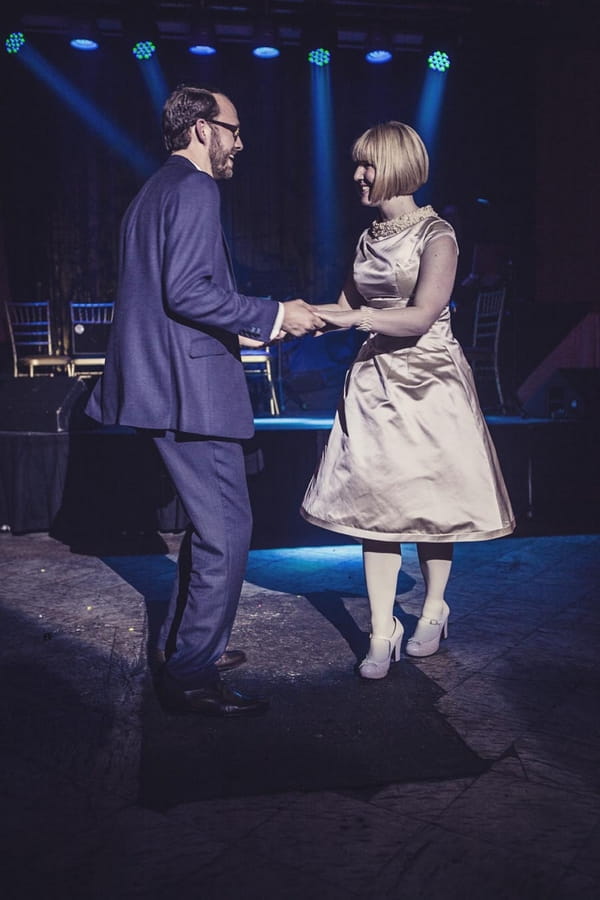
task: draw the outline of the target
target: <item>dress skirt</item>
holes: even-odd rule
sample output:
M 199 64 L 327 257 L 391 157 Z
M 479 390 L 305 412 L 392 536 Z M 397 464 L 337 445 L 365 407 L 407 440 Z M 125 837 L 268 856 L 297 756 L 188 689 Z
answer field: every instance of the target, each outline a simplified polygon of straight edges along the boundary
M 314 525 L 357 538 L 412 542 L 474 541 L 495 538 L 511 533 L 516 525 L 494 446 L 479 404 L 471 369 L 457 341 L 444 333 L 444 315 L 430 332 L 418 340 L 373 336 L 364 343 L 346 377 L 344 391 L 326 447 L 304 497 L 300 514 Z

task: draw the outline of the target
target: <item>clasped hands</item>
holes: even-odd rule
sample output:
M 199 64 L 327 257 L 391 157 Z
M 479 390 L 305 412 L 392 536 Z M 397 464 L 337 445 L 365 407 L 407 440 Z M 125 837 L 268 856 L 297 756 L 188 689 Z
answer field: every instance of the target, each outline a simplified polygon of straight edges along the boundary
M 280 332 L 272 339 L 277 342 L 289 335 L 299 337 L 308 334 L 319 336 L 332 329 L 341 329 L 353 327 L 359 324 L 361 311 L 352 309 L 345 310 L 340 308 L 335 304 L 330 304 L 325 306 L 311 305 L 300 298 L 283 302 L 284 314 Z M 245 346 L 261 347 L 263 343 L 245 338 L 240 341 Z
M 302 300 L 293 300 L 284 303 L 285 312 L 282 327 L 283 334 L 288 333 L 298 336 L 309 333 L 318 336 L 333 329 L 344 329 L 356 327 L 360 327 L 364 317 L 364 311 L 360 309 L 346 308 L 341 307 L 337 304 L 311 305 Z

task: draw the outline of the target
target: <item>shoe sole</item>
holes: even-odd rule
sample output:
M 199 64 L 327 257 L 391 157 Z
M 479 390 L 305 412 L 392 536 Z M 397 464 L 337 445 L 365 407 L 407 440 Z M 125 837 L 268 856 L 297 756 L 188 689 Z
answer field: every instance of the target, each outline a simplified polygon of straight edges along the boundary
M 437 648 L 428 653 L 417 653 L 419 654 L 411 653 L 407 648 L 405 652 L 409 658 L 428 658 L 434 655 L 439 651 L 440 647 L 438 646 Z

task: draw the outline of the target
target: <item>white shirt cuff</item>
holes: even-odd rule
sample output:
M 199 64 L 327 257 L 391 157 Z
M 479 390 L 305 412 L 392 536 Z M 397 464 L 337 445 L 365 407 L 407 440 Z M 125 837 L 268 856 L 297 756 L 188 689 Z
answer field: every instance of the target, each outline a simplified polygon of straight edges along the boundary
M 270 336 L 269 340 L 274 340 L 281 330 L 281 325 L 283 321 L 284 315 L 285 310 L 282 302 L 278 302 L 278 312 Z

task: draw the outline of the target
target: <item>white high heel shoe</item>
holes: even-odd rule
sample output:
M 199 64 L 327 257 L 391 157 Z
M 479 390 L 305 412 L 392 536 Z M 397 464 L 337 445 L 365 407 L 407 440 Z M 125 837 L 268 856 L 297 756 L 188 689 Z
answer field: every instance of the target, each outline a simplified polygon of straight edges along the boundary
M 380 637 L 375 635 L 371 635 L 369 652 L 363 661 L 359 664 L 359 673 L 361 677 L 368 679 L 380 679 L 385 677 L 388 673 L 392 658 L 397 662 L 400 657 L 400 653 L 401 643 L 404 631 L 403 626 L 397 618 L 393 616 L 394 624 L 394 630 L 389 638 Z M 385 653 L 386 658 L 381 661 L 370 658 L 371 650 L 376 647 L 379 651 L 379 655 L 383 656 Z
M 433 655 L 438 651 L 440 642 L 442 638 L 446 639 L 448 635 L 448 621 L 450 610 L 447 604 L 443 601 L 443 611 L 440 619 L 428 619 L 421 617 L 418 622 L 413 636 L 407 641 L 406 650 L 407 655 L 414 657 L 427 657 Z

